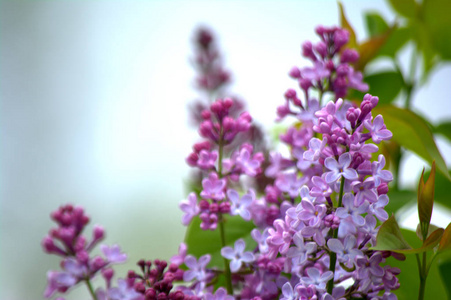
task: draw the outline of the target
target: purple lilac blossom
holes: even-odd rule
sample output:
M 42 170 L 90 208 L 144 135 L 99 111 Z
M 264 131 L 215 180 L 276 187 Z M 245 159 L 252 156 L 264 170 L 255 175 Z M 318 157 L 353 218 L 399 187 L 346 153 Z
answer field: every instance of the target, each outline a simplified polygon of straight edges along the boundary
M 229 247 L 225 247 L 221 249 L 221 255 L 226 258 L 230 260 L 230 270 L 233 272 L 237 272 L 241 267 L 242 263 L 249 263 L 254 261 L 255 257 L 253 253 L 248 251 L 244 252 L 245 248 L 245 244 L 244 240 L 240 239 L 235 242 L 234 248 Z

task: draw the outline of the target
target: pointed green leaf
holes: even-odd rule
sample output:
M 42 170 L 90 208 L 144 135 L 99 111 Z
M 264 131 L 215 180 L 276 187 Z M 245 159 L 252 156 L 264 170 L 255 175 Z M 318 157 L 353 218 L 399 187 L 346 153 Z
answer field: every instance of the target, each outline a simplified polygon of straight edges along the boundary
M 391 217 L 382 224 L 378 232 L 376 239 L 376 245 L 372 250 L 390 250 L 390 251 L 411 249 L 411 247 L 403 237 L 398 224 L 393 214 Z
M 384 33 L 389 27 L 386 22 L 380 14 L 376 12 L 370 12 L 365 14 L 365 20 L 367 29 L 370 37 L 372 37 Z
M 186 232 L 185 241 L 188 249 L 188 253 L 198 257 L 208 253 L 212 255 L 212 258 L 210 262 L 210 266 L 216 266 L 222 268 L 224 263 L 220 252 L 222 247 L 221 242 L 219 228 L 213 231 L 209 230 L 202 230 L 200 227 L 201 221 L 199 217 L 195 217 L 189 225 Z M 252 222 L 248 222 L 244 220 L 239 216 L 227 216 L 225 219 L 225 239 L 227 245 L 233 247 L 235 241 L 241 238 L 245 240 L 248 249 L 255 247 L 256 244 L 250 235 L 250 233 L 255 226 Z
M 439 246 L 438 250 L 441 251 L 451 250 L 451 223 L 449 223 L 442 236 Z
M 358 47 L 356 35 L 354 30 L 350 23 L 349 23 L 347 19 L 344 10 L 342 2 L 338 2 L 340 13 L 340 26 L 348 31 L 350 35 L 349 41 L 346 47 L 349 48 L 357 49 Z
M 373 111 L 374 115 L 381 114 L 387 127 L 393 134 L 393 140 L 395 141 L 405 148 L 413 152 L 431 164 L 434 159 L 438 168 L 450 181 L 451 178 L 444 160 L 438 149 L 433 137 L 432 133 L 427 124 L 420 116 L 411 111 L 390 105 L 384 105 L 375 108 Z
M 432 44 L 430 36 L 423 22 L 417 21 L 419 22 L 412 23 L 413 35 L 417 48 L 422 55 L 422 59 L 423 67 L 422 74 L 421 78 L 423 82 L 426 81 L 429 75 L 432 70 L 436 65 L 438 61 L 437 51 L 435 49 Z
M 389 0 L 389 1 L 391 5 L 395 10 L 397 12 L 403 16 L 412 19 L 416 17 L 417 5 L 415 1 L 416 0 Z
M 432 214 L 434 197 L 435 185 L 435 161 L 432 162 L 431 172 L 429 177 L 425 183 L 423 178 L 424 174 L 424 169 L 418 186 L 418 213 L 421 227 L 421 231 L 424 238 L 427 234 Z
M 450 141 L 451 141 L 451 121 L 447 121 L 440 124 L 435 127 L 434 130 L 435 133 L 438 133 L 445 137 Z

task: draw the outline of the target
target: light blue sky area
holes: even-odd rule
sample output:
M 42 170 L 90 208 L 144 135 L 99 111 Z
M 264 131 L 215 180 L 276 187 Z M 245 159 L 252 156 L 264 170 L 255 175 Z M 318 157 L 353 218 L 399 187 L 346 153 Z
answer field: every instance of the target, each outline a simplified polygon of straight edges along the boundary
M 1 76 L 0 80 L 2 160 L 1 200 L 1 263 L 0 300 L 40 299 L 46 282 L 45 275 L 48 268 L 57 268 L 58 259 L 43 254 L 39 243 L 52 224 L 47 216 L 60 204 L 70 202 L 84 206 L 94 223 L 103 224 L 107 230 L 107 243 L 119 243 L 130 255 L 129 264 L 123 267 L 118 275 L 124 274 L 140 258 L 168 258 L 175 253 L 184 235 L 177 204 L 185 196 L 184 183 L 190 174 L 184 160 L 190 151 L 192 143 L 198 140 L 196 129 L 188 127 L 186 105 L 197 97 L 193 82 L 194 73 L 191 66 L 193 30 L 200 24 L 209 25 L 217 34 L 227 68 L 231 70 L 234 83 L 229 90 L 247 100 L 251 116 L 269 130 L 274 123 L 276 107 L 282 103 L 285 90 L 297 85 L 286 76 L 290 68 L 304 63 L 300 56 L 300 43 L 308 39 L 316 40 L 314 29 L 317 24 L 338 25 L 338 10 L 335 1 L 36 1 L 22 2 L 9 1 L 1 4 Z M 414 107 L 435 121 L 451 117 L 449 91 L 450 65 L 437 70 L 425 88 L 414 98 Z M 360 40 L 365 36 L 362 11 L 377 10 L 393 22 L 394 16 L 384 1 L 343 1 L 348 17 L 354 25 Z M 404 167 L 405 185 L 414 183 L 424 163 L 412 158 Z M 67 299 L 86 299 L 83 287 Z M 451 149 L 443 148 L 446 161 L 451 161 Z

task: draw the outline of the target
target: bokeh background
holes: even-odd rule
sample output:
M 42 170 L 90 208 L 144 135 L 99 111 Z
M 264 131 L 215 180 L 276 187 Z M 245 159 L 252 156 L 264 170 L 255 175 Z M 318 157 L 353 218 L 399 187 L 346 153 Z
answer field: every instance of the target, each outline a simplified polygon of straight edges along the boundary
M 118 275 L 125 275 L 139 258 L 168 258 L 175 253 L 185 234 L 177 204 L 186 195 L 185 184 L 190 172 L 184 160 L 197 136 L 196 130 L 188 125 L 187 105 L 197 97 L 193 79 L 194 73 L 191 64 L 193 31 L 200 25 L 209 25 L 218 36 L 226 67 L 233 73 L 233 83 L 229 89 L 247 101 L 250 112 L 268 131 L 274 123 L 276 107 L 282 103 L 284 90 L 296 85 L 286 74 L 293 65 L 301 65 L 300 43 L 308 39 L 316 40 L 313 30 L 317 24 L 334 25 L 339 23 L 336 1 L 174 1 L 2 1 L 0 8 L 0 100 L 1 175 L 0 188 L 0 300 L 41 299 L 46 282 L 45 272 L 51 268 L 58 268 L 58 258 L 42 253 L 40 241 L 52 225 L 48 214 L 60 205 L 68 202 L 83 206 L 92 219 L 91 224 L 102 224 L 107 230 L 106 244 L 118 243 L 129 255 L 129 263 L 118 268 Z M 414 110 L 436 121 L 451 117 L 449 94 L 450 64 L 437 68 L 424 88 L 416 94 L 413 103 Z M 361 40 L 366 36 L 363 24 L 363 12 L 376 9 L 389 21 L 395 21 L 395 16 L 385 1 L 343 1 L 348 16 Z M 424 162 L 411 155 L 402 166 L 403 185 L 415 185 Z M 80 286 L 68 299 L 88 299 L 85 288 Z M 451 149 L 438 140 L 439 146 L 446 161 L 451 163 Z M 449 215 L 442 211 L 445 225 Z M 371 67 L 378 68 L 384 65 L 383 61 Z M 408 46 L 403 52 L 409 54 Z

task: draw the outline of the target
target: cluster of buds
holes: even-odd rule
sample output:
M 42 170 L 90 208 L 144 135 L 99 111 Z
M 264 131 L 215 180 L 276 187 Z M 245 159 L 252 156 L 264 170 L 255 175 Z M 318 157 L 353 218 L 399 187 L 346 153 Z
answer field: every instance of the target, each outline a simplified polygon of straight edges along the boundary
M 57 223 L 58 227 L 51 229 L 48 235 L 43 239 L 42 244 L 44 251 L 50 254 L 56 254 L 63 258 L 61 262 L 62 271 L 49 271 L 47 275 L 48 284 L 44 294 L 45 298 L 50 298 L 56 292 L 64 293 L 70 288 L 76 285 L 80 282 L 84 282 L 90 286 L 90 280 L 100 271 L 105 272 L 111 264 L 122 263 L 126 260 L 126 255 L 120 251 L 119 246 L 115 245 L 111 247 L 104 245 L 99 246 L 104 256 L 91 256 L 90 253 L 94 248 L 104 237 L 104 231 L 102 227 L 95 225 L 90 242 L 82 233 L 89 221 L 89 217 L 84 214 L 83 208 L 79 207 L 74 207 L 70 204 L 61 207 L 51 214 L 51 218 Z

